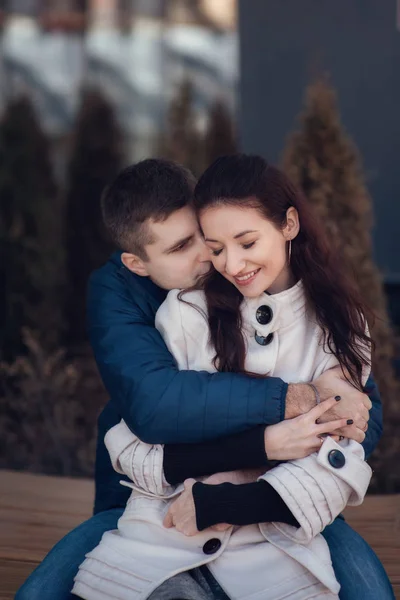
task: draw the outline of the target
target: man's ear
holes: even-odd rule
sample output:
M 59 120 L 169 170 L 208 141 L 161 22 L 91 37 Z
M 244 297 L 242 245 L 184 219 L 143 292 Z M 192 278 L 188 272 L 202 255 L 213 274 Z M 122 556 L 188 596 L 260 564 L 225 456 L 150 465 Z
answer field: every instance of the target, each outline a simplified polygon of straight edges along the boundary
M 149 274 L 146 267 L 146 263 L 142 259 L 136 255 L 129 253 L 124 252 L 121 256 L 121 260 L 125 267 L 134 273 L 140 276 L 148 276 Z
M 293 240 L 298 234 L 300 230 L 300 226 L 298 212 L 295 207 L 291 207 L 287 210 L 286 217 L 286 224 L 284 228 L 284 235 L 287 240 Z

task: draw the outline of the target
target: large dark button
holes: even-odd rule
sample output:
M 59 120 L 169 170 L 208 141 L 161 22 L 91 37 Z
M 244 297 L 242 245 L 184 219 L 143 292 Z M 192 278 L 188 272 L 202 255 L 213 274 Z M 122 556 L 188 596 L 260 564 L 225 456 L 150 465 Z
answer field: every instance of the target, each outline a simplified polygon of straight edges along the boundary
M 270 344 L 272 342 L 274 335 L 275 334 L 271 333 L 267 336 L 261 336 L 256 333 L 258 332 L 255 332 L 255 339 L 258 344 L 262 346 L 266 346 Z
M 336 450 L 331 450 L 328 455 L 328 461 L 332 467 L 337 468 L 342 468 L 345 464 L 346 460 L 344 454 L 339 450 L 334 449 Z
M 271 321 L 273 317 L 273 313 L 272 309 L 268 306 L 266 305 L 262 305 L 257 309 L 256 314 L 256 318 L 258 322 L 259 323 L 263 325 L 269 324 Z
M 203 547 L 203 552 L 208 555 L 210 555 L 215 553 L 220 549 L 221 545 L 221 541 L 217 538 L 212 538 L 205 543 Z

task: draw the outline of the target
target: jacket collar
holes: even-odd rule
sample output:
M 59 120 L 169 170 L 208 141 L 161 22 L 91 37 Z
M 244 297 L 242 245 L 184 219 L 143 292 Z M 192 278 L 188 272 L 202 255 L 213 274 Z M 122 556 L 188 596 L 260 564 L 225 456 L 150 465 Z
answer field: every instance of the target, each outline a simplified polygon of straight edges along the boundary
M 303 316 L 306 310 L 306 298 L 302 281 L 300 281 L 292 287 L 277 294 L 269 294 L 265 292 L 257 298 L 244 298 L 242 305 L 243 327 L 250 333 L 254 333 L 254 331 L 263 336 L 273 332 L 290 326 Z M 270 308 L 272 312 L 272 318 L 268 324 L 261 324 L 257 318 L 257 311 L 261 306 L 266 306 Z

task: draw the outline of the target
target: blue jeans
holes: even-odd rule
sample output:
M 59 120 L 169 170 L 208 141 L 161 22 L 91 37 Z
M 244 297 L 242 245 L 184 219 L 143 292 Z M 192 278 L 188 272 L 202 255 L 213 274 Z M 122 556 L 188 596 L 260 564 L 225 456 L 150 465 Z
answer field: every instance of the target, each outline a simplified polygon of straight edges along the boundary
M 73 579 L 86 553 L 90 551 L 97 545 L 105 531 L 116 528 L 123 509 L 112 509 L 95 515 L 65 536 L 49 553 L 43 561 L 30 576 L 17 593 L 14 600 L 77 600 L 70 592 L 73 585 Z M 329 546 L 333 564 L 337 578 L 341 585 L 340 600 L 394 600 L 394 596 L 390 583 L 382 565 L 376 555 L 366 542 L 341 518 L 337 518 L 334 522 L 324 530 L 323 534 Z

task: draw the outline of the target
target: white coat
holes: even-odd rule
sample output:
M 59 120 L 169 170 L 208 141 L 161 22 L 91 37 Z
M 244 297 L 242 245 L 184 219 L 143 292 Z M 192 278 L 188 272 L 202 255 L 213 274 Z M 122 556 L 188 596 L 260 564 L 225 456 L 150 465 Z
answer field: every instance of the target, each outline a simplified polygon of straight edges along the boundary
M 335 577 L 327 544 L 320 533 L 348 505 L 359 505 L 363 501 L 371 476 L 371 470 L 365 461 L 362 445 L 348 440 L 337 445 L 330 437 L 325 440 L 318 454 L 279 465 L 261 476 L 277 490 L 300 524 L 300 529 L 281 523 L 265 523 L 230 529 L 223 533 L 207 530 L 189 538 L 173 529 L 166 530 L 162 524 L 171 499 L 181 492 L 183 486 L 170 487 L 163 476 L 163 446 L 144 444 L 121 422 L 107 433 L 105 440 L 114 468 L 131 479 L 132 494 L 115 531 L 106 532 L 98 546 L 88 554 L 75 579 L 73 593 L 87 600 L 145 600 L 162 582 L 178 573 L 206 564 L 231 600 L 282 600 L 337 599 L 340 587 Z M 289 382 L 311 381 L 327 369 L 338 365 L 335 357 L 324 350 L 322 332 L 306 305 L 302 282 L 277 295 L 244 300 L 242 306 L 243 327 L 247 346 L 246 370 L 279 377 Z M 212 360 L 215 354 L 208 342 L 208 329 L 205 317 L 206 308 L 202 292 L 190 292 L 184 299 L 200 308 L 201 312 L 177 299 L 177 290 L 171 292 L 157 313 L 156 324 L 180 368 L 213 371 Z M 259 325 L 255 311 L 264 303 L 272 309 L 272 320 L 266 325 Z M 255 341 L 254 332 L 265 337 L 273 333 L 270 345 L 261 346 Z

